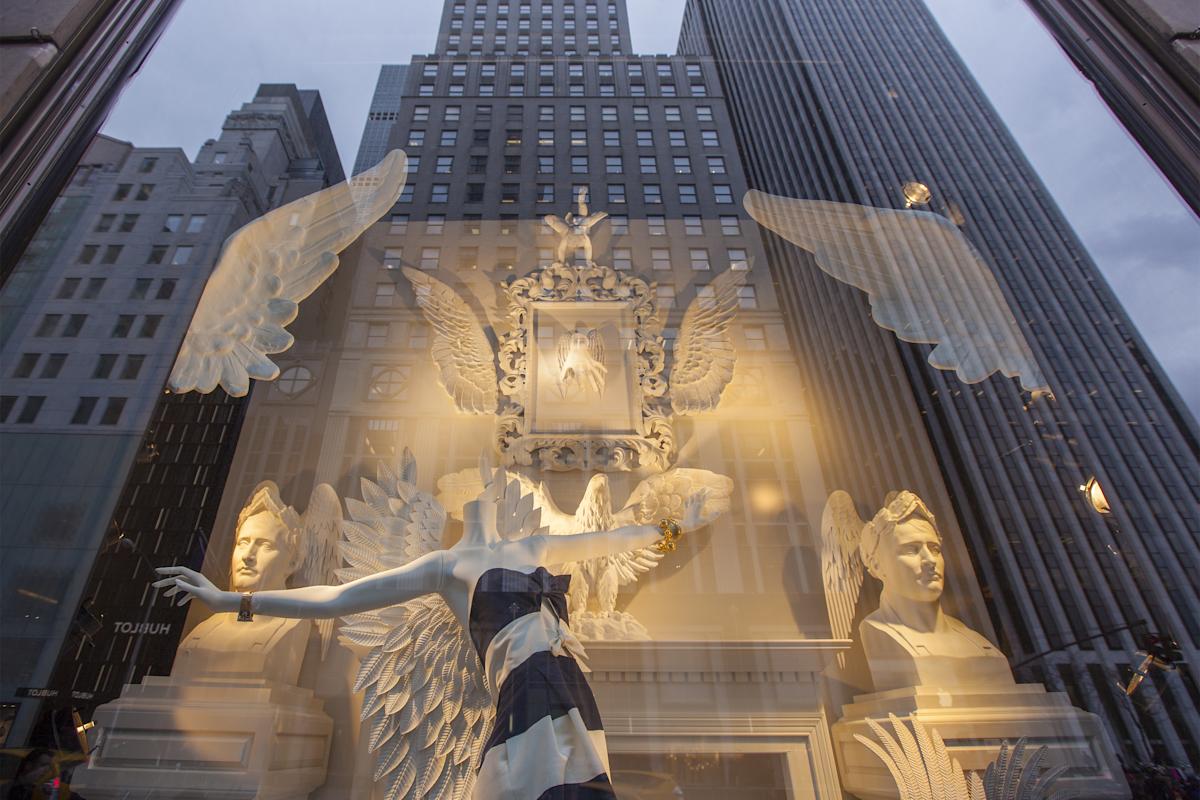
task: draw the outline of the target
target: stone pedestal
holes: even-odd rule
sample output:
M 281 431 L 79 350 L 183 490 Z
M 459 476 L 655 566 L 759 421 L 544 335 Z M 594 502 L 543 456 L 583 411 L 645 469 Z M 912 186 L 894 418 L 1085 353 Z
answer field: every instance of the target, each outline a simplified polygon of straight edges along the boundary
M 125 686 L 120 699 L 97 708 L 94 719 L 101 734 L 88 764 L 75 772 L 73 787 L 90 800 L 278 800 L 305 797 L 324 782 L 333 724 L 311 691 L 262 679 L 163 678 L 150 676 L 142 684 Z
M 1071 706 L 1065 694 L 1047 692 L 1041 684 L 1014 684 L 946 691 L 931 687 L 916 687 L 856 696 L 855 702 L 844 706 L 842 719 L 833 726 L 832 733 L 843 789 L 862 800 L 893 800 L 900 795 L 884 763 L 854 739 L 856 733 L 875 739 L 865 719 L 875 719 L 890 733 L 889 712 L 908 724 L 915 718 L 943 738 L 951 756 L 967 771 L 982 771 L 995 759 L 1004 740 L 1013 745 L 1023 736 L 1031 747 L 1047 746 L 1046 765 L 1065 764 L 1071 768 L 1056 785 L 1086 798 L 1130 798 L 1121 767 L 1097 716 Z

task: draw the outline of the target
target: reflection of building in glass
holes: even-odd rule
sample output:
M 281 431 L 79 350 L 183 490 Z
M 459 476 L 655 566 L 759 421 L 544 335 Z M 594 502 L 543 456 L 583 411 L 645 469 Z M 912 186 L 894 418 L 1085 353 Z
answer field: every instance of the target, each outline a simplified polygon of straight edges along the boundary
M 1152 688 L 1131 705 L 1116 688 L 1147 628 L 1120 629 L 1144 620 L 1148 629 L 1171 631 L 1193 662 L 1200 642 L 1200 571 L 1197 428 L 1191 416 L 1038 179 L 927 11 L 912 3 L 689 0 L 680 52 L 711 57 L 725 93 L 750 182 L 758 189 L 792 197 L 905 208 L 905 185 L 916 180 L 930 189 L 927 209 L 951 218 L 995 266 L 997 278 L 1057 396 L 1030 404 L 1012 381 L 998 377 L 970 386 L 925 364 L 929 347 L 901 344 L 871 322 L 864 295 L 821 274 L 804 251 L 768 235 L 767 248 L 808 374 L 813 415 L 823 422 L 817 444 L 831 487 L 855 487 L 856 497 L 909 481 L 890 436 L 922 419 L 968 540 L 1001 646 L 1018 668 L 1018 680 L 1040 680 L 1105 718 L 1118 744 L 1134 758 L 1156 757 L 1180 764 L 1200 762 L 1200 695 L 1193 677 L 1182 672 L 1154 675 Z M 1100 477 L 1113 508 L 1107 518 L 1095 513 L 1077 490 L 1093 472 Z
M 222 452 L 240 422 L 239 403 L 223 395 L 162 397 L 162 387 L 211 268 L 227 234 L 271 208 L 343 178 L 319 95 L 287 85 L 262 85 L 254 100 L 228 116 L 219 139 L 208 141 L 191 163 L 179 149 L 140 147 L 98 136 L 0 296 L 3 312 L 4 399 L 0 424 L 4 452 L 3 527 L 3 696 L 25 686 L 71 689 L 107 699 L 125 682 L 168 667 L 176 638 L 164 634 L 183 619 L 164 605 L 151 612 L 146 584 L 150 565 L 199 556 L 223 481 Z M 26 700 L 13 735 L 26 736 L 37 704 Z
M 407 65 L 383 65 L 380 71 L 352 172 L 354 176 L 378 163 L 388 153 L 388 144 L 399 113 L 407 69 Z

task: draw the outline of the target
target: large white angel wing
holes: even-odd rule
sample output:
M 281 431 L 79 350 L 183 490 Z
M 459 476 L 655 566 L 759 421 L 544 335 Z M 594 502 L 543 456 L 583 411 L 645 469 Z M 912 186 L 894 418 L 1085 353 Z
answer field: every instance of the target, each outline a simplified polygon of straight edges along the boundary
M 979 383 L 996 371 L 1019 379 L 1023 388 L 1038 395 L 1051 390 L 988 264 L 951 221 L 931 212 L 886 209 L 832 202 L 786 198 L 751 190 L 744 198 L 745 208 L 756 221 L 788 240 L 813 253 L 820 268 L 828 274 L 869 294 L 874 321 L 907 342 L 936 344 L 927 361 L 936 368 L 955 372 L 966 383 Z
M 431 353 L 439 369 L 439 381 L 461 411 L 473 414 L 493 414 L 497 409 L 498 393 L 494 350 L 474 312 L 453 289 L 427 273 L 403 266 L 402 271 L 413 285 L 417 302 L 433 330 Z
M 679 518 L 683 516 L 685 503 L 695 494 L 705 492 L 705 498 L 701 513 L 701 525 L 707 524 L 729 511 L 734 482 L 729 478 L 707 470 L 687 468 L 675 468 L 646 479 L 635 488 L 623 508 L 614 514 L 614 527 L 636 524 L 653 524 L 665 517 Z M 620 586 L 627 585 L 658 564 L 664 555 L 651 547 L 605 557 L 607 563 L 616 569 Z
M 406 182 L 407 160 L 402 150 L 394 150 L 374 167 L 345 182 L 314 193 L 268 213 L 234 232 L 226 241 L 203 292 L 168 381 L 171 391 L 211 393 L 218 384 L 232 396 L 244 396 L 249 391 L 249 379 L 274 380 L 280 369 L 266 356 L 288 350 L 294 339 L 284 328 L 297 317 L 298 305 L 332 274 L 340 262 L 336 256 L 393 206 Z
M 446 475 L 439 479 L 437 500 L 446 508 L 450 516 L 461 521 L 463 504 L 475 499 L 484 491 L 485 481 L 479 469 L 469 468 L 459 472 Z M 580 532 L 575 525 L 574 516 L 561 511 L 543 483 L 538 483 L 516 472 L 507 472 L 507 481 L 519 481 L 522 493 L 532 496 L 535 508 L 541 512 L 540 520 L 554 536 Z
M 723 391 L 733 377 L 736 356 L 729 330 L 738 306 L 738 289 L 744 284 L 745 272 L 730 269 L 711 282 L 712 296 L 697 296 L 690 304 L 683 317 L 674 351 L 674 361 L 669 380 L 672 407 L 676 413 L 683 415 L 711 410 L 717 406 Z
M 851 495 L 842 490 L 836 490 L 828 497 L 822 516 L 821 528 L 822 546 L 821 559 L 823 580 L 832 634 L 834 639 L 848 639 L 852 637 L 852 625 L 863 582 L 863 565 L 859 549 L 865 521 L 860 518 Z M 839 665 L 845 666 L 844 653 L 838 653 Z
M 544 223 L 558 234 L 562 235 L 569 232 L 569 227 L 562 219 L 555 215 L 545 215 L 543 218 Z
M 302 518 L 303 540 L 307 548 L 304 559 L 297 573 L 298 584 L 305 586 L 330 585 L 336 582 L 336 570 L 340 563 L 338 544 L 343 518 L 340 499 L 331 485 L 322 483 L 316 486 L 311 494 L 308 506 Z M 321 655 L 323 660 L 327 654 L 335 626 L 334 619 L 323 619 L 316 622 L 321 638 Z
M 383 609 L 344 617 L 339 636 L 346 646 L 370 649 L 361 662 L 355 689 L 364 691 L 362 712 L 369 751 L 376 753 L 375 781 L 384 783 L 386 800 L 434 800 L 470 797 L 483 745 L 495 715 L 482 667 L 464 630 L 440 596 L 432 595 Z M 343 583 L 398 566 L 439 548 L 446 514 L 433 498 L 415 487 L 415 465 L 407 449 L 398 470 L 380 467 L 380 484 L 362 479 L 363 501 L 346 498 L 351 519 L 344 522 L 340 552 L 347 565 L 337 573 Z

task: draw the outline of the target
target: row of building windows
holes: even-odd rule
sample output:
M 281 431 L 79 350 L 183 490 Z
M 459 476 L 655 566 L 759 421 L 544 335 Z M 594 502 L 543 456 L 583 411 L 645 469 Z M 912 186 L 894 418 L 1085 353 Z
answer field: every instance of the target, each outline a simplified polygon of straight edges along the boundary
M 694 175 L 692 158 L 686 155 L 671 157 L 669 172 L 679 175 Z M 623 155 L 606 155 L 604 159 L 604 173 L 610 175 L 624 175 L 627 169 Z M 643 175 L 659 175 L 661 171 L 658 157 L 653 155 L 638 156 L 638 172 Z M 704 156 L 704 163 L 709 175 L 720 175 L 729 174 L 725 156 Z M 537 160 L 537 174 L 556 174 L 563 171 L 553 155 L 538 155 Z M 569 170 L 571 174 L 590 174 L 592 170 L 589 158 L 586 154 L 569 156 Z M 522 158 L 520 153 L 510 153 L 503 156 L 503 173 L 507 175 L 522 175 Z M 438 155 L 434 157 L 433 174 L 454 174 L 455 157 L 451 155 Z M 482 175 L 487 173 L 488 158 L 486 154 L 470 155 L 467 173 L 473 175 Z M 419 174 L 423 163 L 422 155 L 408 156 L 407 169 L 409 174 Z M 680 187 L 681 193 L 689 191 L 694 195 L 694 184 L 690 190 Z
M 544 32 L 559 30 L 570 33 L 577 31 L 577 24 L 574 15 L 569 15 L 556 24 L 552 18 L 542 17 L 540 29 Z M 481 35 L 489 32 L 486 18 L 475 18 L 470 28 L 473 34 Z M 510 26 L 508 17 L 497 17 L 491 29 L 496 32 L 507 32 Z M 599 33 L 600 25 L 597 17 L 587 17 L 584 21 L 584 31 Z M 531 20 L 526 17 L 519 17 L 516 24 L 516 30 L 528 32 L 534 29 Z M 460 34 L 467 29 L 464 20 L 460 18 L 453 18 L 450 22 L 450 30 Z M 614 34 L 620 31 L 619 20 L 611 19 L 607 29 Z M 614 44 L 619 44 L 619 37 L 616 37 Z
M 738 236 L 742 234 L 740 218 L 734 215 L 722 215 L 715 219 L 723 236 Z M 698 215 L 683 215 L 681 219 L 684 234 L 688 236 L 705 236 L 704 219 Z M 482 215 L 463 215 L 461 229 L 455 228 L 456 234 L 481 235 L 484 223 Z M 389 217 L 389 233 L 401 235 L 409 233 L 411 225 L 411 214 L 395 213 Z M 498 226 L 497 233 L 502 236 L 517 235 L 520 218 L 516 215 L 502 215 L 495 221 Z M 622 214 L 611 214 L 606 221 L 612 235 L 624 235 L 629 233 L 629 216 Z M 442 235 L 447 221 L 445 215 L 430 214 L 426 216 L 424 232 L 431 235 Z M 651 235 L 667 235 L 667 222 L 665 216 L 651 215 L 645 218 Z M 542 232 L 551 236 L 551 231 L 541 221 Z
M 98 298 L 107 282 L 107 278 L 91 278 L 67 277 L 62 280 L 55 295 L 55 299 L 80 299 L 89 300 Z M 169 300 L 173 295 L 178 282 L 174 279 L 162 279 L 158 281 L 158 287 L 151 298 L 151 289 L 155 281 L 147 278 L 140 278 L 135 280 L 131 286 L 127 299 L 136 300 L 152 299 L 157 300 Z
M 500 187 L 500 203 L 505 204 L 515 204 L 521 201 L 522 183 L 502 183 Z M 715 203 L 723 205 L 731 205 L 735 202 L 731 185 L 715 183 L 712 187 L 712 196 Z M 607 184 L 606 197 L 608 205 L 618 205 L 627 203 L 626 188 L 624 184 Z M 535 184 L 535 203 L 548 204 L 556 202 L 556 188 L 554 184 Z M 433 204 L 444 204 L 450 201 L 450 184 L 436 183 L 430 186 L 429 202 Z M 643 202 L 649 205 L 659 205 L 663 203 L 662 187 L 658 184 L 643 184 Z M 463 201 L 469 203 L 484 203 L 485 183 L 467 183 Z M 692 184 L 679 185 L 679 199 L 681 203 L 694 204 L 698 202 L 697 187 Z M 414 198 L 415 188 L 411 183 L 403 187 L 398 203 L 411 203 Z M 591 189 L 585 184 L 578 184 L 571 187 L 569 196 L 573 201 L 582 189 L 587 197 Z
M 477 16 L 486 14 L 491 5 L 491 0 L 477 0 L 472 6 L 473 14 Z M 553 0 L 541 0 L 537 5 L 540 14 L 544 15 L 552 13 L 557 3 Z M 514 5 L 506 0 L 499 0 L 496 4 L 496 14 L 509 15 Z M 467 6 L 465 2 L 456 2 L 451 9 L 452 17 L 459 18 L 464 16 Z M 529 2 L 520 2 L 516 7 L 520 15 L 526 17 L 530 15 L 533 5 Z M 575 3 L 570 2 L 561 3 L 564 16 L 574 16 L 576 11 Z M 597 15 L 599 5 L 594 2 L 588 2 L 584 4 L 585 13 L 590 16 Z M 613 0 L 609 0 L 606 4 L 606 11 L 610 17 L 615 17 L 619 11 L 616 4 Z
M 22 353 L 10 377 L 22 379 L 54 379 L 58 377 L 68 360 L 70 354 L 62 353 L 30 353 Z M 144 354 L 126 354 L 120 370 L 116 370 L 121 354 L 97 353 L 90 379 L 99 379 L 136 380 L 139 376 L 146 357 Z
M 406 146 L 412 148 L 423 147 L 431 138 L 427 138 L 428 130 L 421 128 L 410 129 L 406 141 Z M 460 131 L 456 128 L 440 130 L 437 141 L 439 147 L 453 147 L 458 145 Z M 686 131 L 681 129 L 667 130 L 667 145 L 672 148 L 686 148 L 688 144 Z M 708 148 L 720 148 L 720 138 L 718 132 L 712 129 L 701 129 L 699 133 L 701 146 Z M 655 147 L 654 130 L 638 129 L 632 133 L 637 147 Z M 567 141 L 571 147 L 588 146 L 588 130 L 581 128 L 569 131 Z M 622 145 L 622 132 L 618 129 L 602 130 L 602 142 L 604 147 L 618 147 Z M 552 129 L 537 129 L 536 142 L 539 147 L 553 147 L 556 141 L 556 132 Z M 488 128 L 473 129 L 471 144 L 477 146 L 490 145 L 492 129 Z M 505 146 L 520 146 L 524 140 L 524 130 L 513 127 L 505 130 Z
M 669 104 L 661 106 L 664 122 L 683 122 L 683 106 Z M 443 107 L 442 118 L 443 123 L 459 123 L 462 117 L 463 105 L 451 104 Z M 587 122 L 588 105 L 571 105 L 566 109 L 569 122 Z M 510 104 L 505 106 L 505 119 L 510 122 L 524 122 L 525 106 L 521 104 Z M 694 105 L 694 114 L 696 122 L 712 122 L 714 118 L 713 105 Z M 634 122 L 651 122 L 651 105 L 633 105 L 631 114 Z M 474 105 L 475 121 L 491 123 L 493 117 L 493 106 L 489 104 Z M 620 123 L 618 106 L 602 105 L 600 109 L 600 118 L 602 122 Z M 551 105 L 538 105 L 537 110 L 538 122 L 554 122 L 556 118 L 556 107 Z M 420 104 L 413 107 L 412 122 L 428 122 L 432 111 L 430 105 Z
M 539 96 L 543 97 L 558 96 L 559 92 L 553 83 L 548 82 L 538 83 L 536 91 L 526 89 L 526 84 L 522 81 L 513 81 L 502 91 L 498 90 L 496 84 L 489 82 L 485 79 L 476 88 L 475 94 L 480 97 L 508 96 L 513 97 Z M 659 85 L 657 95 L 650 93 L 644 83 L 637 82 L 629 84 L 627 94 L 632 97 L 658 96 L 671 98 L 684 96 L 673 83 L 663 83 Z M 602 97 L 618 97 L 617 87 L 614 83 L 602 81 L 597 88 L 597 96 Z M 583 83 L 572 82 L 568 84 L 566 95 L 570 97 L 584 97 L 588 95 L 587 88 Z M 463 97 L 467 95 L 467 86 L 463 83 L 451 83 L 447 88 L 446 95 L 452 97 Z M 688 84 L 691 97 L 709 97 L 707 86 L 699 82 Z M 417 97 L 433 97 L 437 94 L 435 85 L 431 83 L 423 83 L 418 86 Z
M 31 424 L 36 423 L 46 399 L 45 396 L 31 395 L 23 398 L 13 395 L 1 395 L 0 400 L 0 423 Z M 76 408 L 69 421 L 73 425 L 85 425 L 91 423 L 102 398 L 87 396 L 78 398 Z M 126 397 L 107 397 L 96 424 L 109 426 L 118 424 L 127 402 Z M 20 411 L 13 414 L 19 404 Z
M 181 214 L 168 214 L 164 219 L 161 232 L 168 233 L 182 232 L 191 234 L 200 233 L 204 230 L 207 220 L 207 215 L 201 214 L 195 214 L 188 216 Z M 134 213 L 119 214 L 101 214 L 96 223 L 94 231 L 99 233 L 112 232 L 129 233 L 133 231 L 141 215 Z
M 34 332 L 34 337 L 45 338 L 75 338 L 79 336 L 88 318 L 87 314 L 68 314 L 50 313 L 43 315 Z M 118 316 L 110 333 L 110 338 L 128 338 L 135 329 L 137 338 L 151 338 L 156 335 L 163 318 L 162 314 L 152 314 L 140 315 L 141 321 L 138 326 L 139 315 L 122 314 Z
M 145 263 L 153 265 L 167 263 L 176 266 L 189 264 L 196 248 L 192 245 L 151 245 L 147 258 Z M 117 244 L 104 245 L 96 244 L 84 244 L 81 248 L 77 262 L 84 265 L 98 263 L 106 265 L 117 264 L 126 246 Z
M 411 262 L 423 270 L 435 270 L 445 266 L 443 248 L 436 246 L 423 246 L 409 249 L 413 256 Z M 675 267 L 670 248 L 649 248 L 648 253 L 641 256 L 637 263 L 649 263 L 652 269 L 658 271 L 670 271 Z M 687 263 L 692 271 L 707 271 L 713 269 L 713 259 L 709 248 L 687 248 Z M 461 245 L 457 250 L 456 266 L 461 269 L 477 269 L 480 265 L 479 246 Z M 632 270 L 635 262 L 633 248 L 617 247 L 611 250 L 611 266 L 618 270 Z M 495 252 L 494 268 L 514 270 L 518 256 L 517 247 L 498 247 Z M 748 270 L 750 266 L 748 254 L 745 248 L 726 248 L 725 253 L 727 266 L 735 270 Z M 383 268 L 394 270 L 408 263 L 403 248 L 385 248 L 383 260 Z M 376 289 L 375 305 L 391 305 L 396 295 L 394 284 L 380 283 Z M 542 248 L 538 252 L 539 264 L 550 264 L 554 258 L 554 249 Z
M 510 79 L 523 79 L 536 74 L 540 78 L 555 78 L 559 73 L 560 61 L 556 59 L 533 64 L 522 61 L 514 61 L 508 64 L 507 74 Z M 616 64 L 612 61 L 595 62 L 567 62 L 565 75 L 569 78 L 584 78 L 587 66 L 594 66 L 598 78 L 616 78 Z M 647 74 L 642 61 L 626 61 L 623 70 L 626 77 L 632 81 L 643 80 Z M 675 66 L 672 62 L 659 62 L 652 73 L 661 81 L 674 81 L 676 77 Z M 435 61 L 426 61 L 422 67 L 422 79 L 435 79 L 441 75 L 446 64 Z M 480 77 L 484 79 L 494 79 L 501 73 L 498 62 L 484 61 L 478 64 Z M 703 81 L 703 72 L 699 63 L 686 63 L 684 67 L 684 76 L 688 82 Z M 470 64 L 466 62 L 451 62 L 448 73 L 451 79 L 462 79 L 468 76 Z

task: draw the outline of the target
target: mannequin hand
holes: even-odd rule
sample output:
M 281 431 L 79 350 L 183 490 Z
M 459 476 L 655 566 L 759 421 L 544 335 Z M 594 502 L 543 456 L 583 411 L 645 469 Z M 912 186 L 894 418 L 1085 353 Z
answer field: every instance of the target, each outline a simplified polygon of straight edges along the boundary
M 169 566 L 155 569 L 157 573 L 165 577 L 153 583 L 154 588 L 165 589 L 164 596 L 169 597 L 182 594 L 177 604 L 181 606 L 196 598 L 211 609 L 219 612 L 236 610 L 236 594 L 220 591 L 214 584 L 198 572 L 182 566 Z M 228 602 L 226 594 L 235 599 Z
M 703 509 L 708 497 L 708 490 L 701 490 L 689 497 L 685 504 L 683 517 L 680 523 L 685 532 L 690 532 L 704 525 L 705 521 L 703 513 Z

